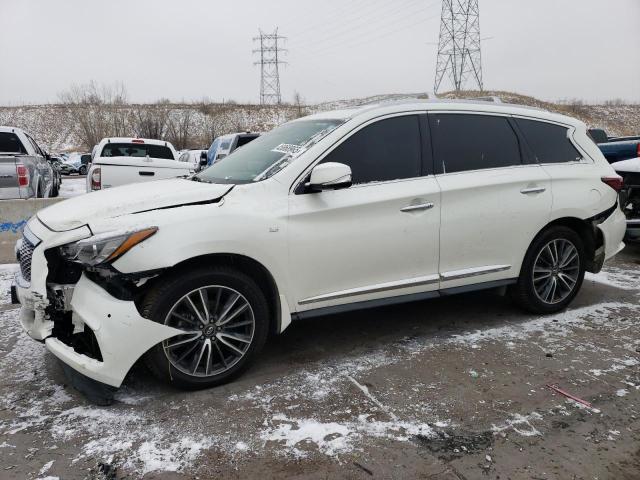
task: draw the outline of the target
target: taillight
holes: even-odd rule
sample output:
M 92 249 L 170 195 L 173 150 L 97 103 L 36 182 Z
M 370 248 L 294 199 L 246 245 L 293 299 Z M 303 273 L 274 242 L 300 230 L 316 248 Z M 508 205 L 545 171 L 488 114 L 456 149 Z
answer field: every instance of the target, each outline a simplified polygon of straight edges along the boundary
M 637 157 L 640 157 L 640 141 L 637 146 Z
M 25 166 L 21 164 L 17 164 L 16 167 L 16 171 L 18 178 L 18 185 L 21 187 L 25 187 L 29 185 L 29 174 L 28 170 Z
M 137 144 L 143 144 L 145 143 L 144 140 L 140 139 L 132 139 L 132 141 L 130 142 Z
M 101 168 L 99 167 L 95 167 L 97 168 L 94 168 L 91 174 L 91 190 L 100 190 L 101 188 Z
M 622 177 L 615 175 L 617 176 L 606 176 L 601 178 L 602 181 L 616 191 L 616 192 L 620 192 L 624 186 L 624 182 Z

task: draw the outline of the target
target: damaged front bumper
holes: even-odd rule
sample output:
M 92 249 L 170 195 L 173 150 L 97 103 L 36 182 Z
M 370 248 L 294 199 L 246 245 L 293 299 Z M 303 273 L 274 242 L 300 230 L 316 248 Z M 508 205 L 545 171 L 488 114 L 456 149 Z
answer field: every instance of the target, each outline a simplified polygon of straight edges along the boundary
M 45 250 L 90 236 L 90 231 L 85 227 L 67 232 L 52 232 L 34 217 L 28 224 L 29 232 L 39 240 L 32 252 L 30 266 L 30 278 L 25 279 L 22 270 L 17 274 L 13 290 L 16 298 L 21 305 L 20 320 L 24 329 L 33 339 L 44 342 L 46 348 L 66 365 L 82 375 L 101 383 L 114 387 L 119 387 L 133 364 L 147 351 L 155 345 L 182 332 L 144 318 L 139 313 L 134 302 L 117 299 L 83 273 L 75 284 L 59 284 L 48 281 L 49 272 Z

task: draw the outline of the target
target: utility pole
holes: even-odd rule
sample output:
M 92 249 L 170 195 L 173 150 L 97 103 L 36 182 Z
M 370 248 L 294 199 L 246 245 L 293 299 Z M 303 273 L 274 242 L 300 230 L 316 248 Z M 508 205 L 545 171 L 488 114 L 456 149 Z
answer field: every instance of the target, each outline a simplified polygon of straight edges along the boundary
M 262 105 L 271 104 L 281 104 L 281 96 L 279 70 L 279 65 L 287 63 L 280 59 L 287 50 L 279 46 L 287 38 L 279 35 L 277 27 L 274 32 L 270 34 L 266 34 L 259 30 L 259 36 L 253 38 L 254 42 L 259 42 L 259 48 L 253 50 L 253 54 L 259 53 L 259 61 L 254 62 L 254 65 L 260 65 L 261 71 L 260 102 Z
M 451 87 L 457 92 L 463 89 L 467 83 L 482 91 L 483 87 L 481 59 L 481 44 L 478 0 L 443 0 L 442 9 L 434 90 L 436 94 L 443 86 Z

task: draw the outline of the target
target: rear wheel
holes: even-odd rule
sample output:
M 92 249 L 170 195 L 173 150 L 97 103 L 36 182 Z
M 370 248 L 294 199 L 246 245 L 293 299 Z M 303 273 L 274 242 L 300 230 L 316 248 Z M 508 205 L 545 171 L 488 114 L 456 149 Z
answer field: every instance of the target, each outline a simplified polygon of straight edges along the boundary
M 525 257 L 518 282 L 511 289 L 512 296 L 519 305 L 528 310 L 535 313 L 553 313 L 564 309 L 578 293 L 584 278 L 585 268 L 585 258 L 583 242 L 577 233 L 568 227 L 560 226 L 555 226 L 546 230 L 535 239 Z
M 142 308 L 142 316 L 184 332 L 153 347 L 146 355 L 146 362 L 152 372 L 159 378 L 182 388 L 194 389 L 210 387 L 228 382 L 242 373 L 256 357 L 266 341 L 268 329 L 269 315 L 268 305 L 263 293 L 251 278 L 236 270 L 221 267 L 213 269 L 202 269 L 186 273 L 158 285 L 147 297 Z
M 87 173 L 87 167 L 85 165 L 81 165 L 83 166 L 80 166 L 78 171 L 79 175 L 86 175 Z

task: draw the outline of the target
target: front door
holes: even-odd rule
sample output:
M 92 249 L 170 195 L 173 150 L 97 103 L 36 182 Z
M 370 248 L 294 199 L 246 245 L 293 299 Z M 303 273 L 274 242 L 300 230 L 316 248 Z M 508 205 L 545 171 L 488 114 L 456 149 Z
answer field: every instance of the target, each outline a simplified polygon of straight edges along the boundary
M 402 115 L 370 122 L 351 134 L 320 161 L 348 164 L 352 170 L 353 186 L 342 190 L 291 194 L 289 204 L 289 225 L 290 267 L 297 311 L 437 290 L 439 283 L 438 268 L 440 207 L 439 188 L 434 176 L 423 168 L 420 132 L 420 117 L 416 115 Z

